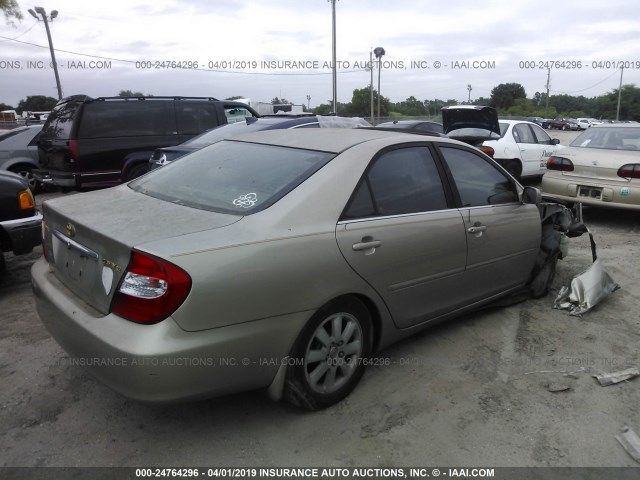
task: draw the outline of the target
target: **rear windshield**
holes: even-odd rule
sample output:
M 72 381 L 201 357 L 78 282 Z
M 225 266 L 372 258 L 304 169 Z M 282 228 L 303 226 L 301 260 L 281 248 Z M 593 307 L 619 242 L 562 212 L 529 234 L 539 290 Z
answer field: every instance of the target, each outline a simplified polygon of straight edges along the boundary
M 570 145 L 575 147 L 622 150 L 640 150 L 640 128 L 630 127 L 593 127 L 586 130 L 573 141 Z
M 225 140 L 199 150 L 185 157 L 179 162 L 175 162 L 129 183 L 130 188 L 147 195 L 167 201 L 195 208 L 239 215 L 248 215 L 267 208 L 295 188 L 328 162 L 336 154 L 324 152 Z
M 72 129 L 74 122 L 78 115 L 81 109 L 82 101 L 69 101 L 55 106 L 49 115 L 43 129 L 41 138 L 52 139 L 68 139 L 72 138 Z

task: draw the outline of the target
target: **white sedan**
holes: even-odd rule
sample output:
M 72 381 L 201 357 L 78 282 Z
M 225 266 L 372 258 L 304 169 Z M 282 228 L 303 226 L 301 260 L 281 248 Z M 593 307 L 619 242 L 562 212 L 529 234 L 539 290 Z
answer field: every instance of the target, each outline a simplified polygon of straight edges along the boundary
M 539 126 L 532 122 L 515 120 L 499 120 L 501 139 L 486 141 L 482 145 L 492 147 L 495 152 L 493 157 L 499 163 L 515 178 L 543 175 L 546 170 L 546 163 L 549 157 L 554 154 L 556 150 L 563 147 L 556 138 L 552 138 Z

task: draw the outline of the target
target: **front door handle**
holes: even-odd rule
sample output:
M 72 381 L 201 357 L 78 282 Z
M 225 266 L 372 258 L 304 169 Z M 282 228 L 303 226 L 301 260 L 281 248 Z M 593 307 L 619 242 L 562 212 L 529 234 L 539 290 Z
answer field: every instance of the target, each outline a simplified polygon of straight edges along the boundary
M 468 228 L 468 232 L 474 234 L 484 232 L 487 228 L 486 226 L 482 225 L 476 225 Z
M 468 233 L 473 235 L 478 238 L 483 236 L 483 232 L 487 230 L 487 226 L 483 225 L 479 222 L 475 222 L 475 224 L 467 229 Z

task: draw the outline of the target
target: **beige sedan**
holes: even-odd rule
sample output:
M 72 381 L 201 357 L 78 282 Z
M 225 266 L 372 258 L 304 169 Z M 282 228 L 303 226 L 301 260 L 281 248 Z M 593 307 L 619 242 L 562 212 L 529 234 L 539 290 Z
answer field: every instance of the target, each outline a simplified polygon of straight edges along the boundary
M 640 124 L 617 124 L 595 125 L 586 130 L 573 141 L 569 147 L 557 151 L 547 162 L 547 169 L 542 180 L 542 188 L 545 193 L 571 203 L 575 202 L 598 207 L 612 207 L 633 210 L 640 210 Z
M 377 364 L 373 353 L 421 329 L 527 287 L 534 280 L 543 294 L 553 273 L 539 262 L 542 257 L 555 261 L 558 251 L 540 254 L 541 226 L 538 190 L 521 186 L 490 158 L 470 146 L 447 138 L 370 130 L 319 129 L 264 131 L 219 142 L 122 186 L 48 201 L 44 205 L 44 257 L 33 266 L 32 277 L 39 315 L 50 332 L 77 362 L 119 393 L 144 401 L 171 401 L 261 388 L 309 409 L 324 408 L 341 400 L 355 387 L 367 366 Z

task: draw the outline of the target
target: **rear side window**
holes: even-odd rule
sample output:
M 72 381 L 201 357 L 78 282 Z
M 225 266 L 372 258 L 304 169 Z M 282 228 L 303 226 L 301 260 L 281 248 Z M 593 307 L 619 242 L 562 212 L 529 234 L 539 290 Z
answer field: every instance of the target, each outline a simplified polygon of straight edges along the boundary
M 181 101 L 176 103 L 176 109 L 177 113 L 179 130 L 181 134 L 190 135 L 195 135 L 215 127 L 219 125 L 217 114 L 216 104 L 212 102 L 196 101 Z
M 130 183 L 130 188 L 145 194 L 174 203 L 201 209 L 239 215 L 248 215 L 264 209 L 273 204 L 300 184 L 329 161 L 336 154 L 324 152 L 225 140 L 196 151 L 179 162 L 175 162 Z
M 72 138 L 73 131 L 73 126 L 80 113 L 83 102 L 79 101 L 70 101 L 55 106 L 49 115 L 43 129 L 41 136 L 47 139 L 68 139 Z
M 387 216 L 441 210 L 448 208 L 445 193 L 434 161 L 429 150 L 425 147 L 410 147 L 395 150 L 385 153 L 376 159 L 365 175 L 355 192 L 344 216 L 346 218 L 355 218 L 371 216 Z
M 470 207 L 492 205 L 517 202 L 519 200 L 516 186 L 497 168 L 482 157 L 469 151 L 456 148 L 440 147 L 441 151 L 452 175 L 462 203 L 462 207 Z
M 174 110 L 172 101 L 136 100 L 125 101 L 96 101 L 85 104 L 83 113 L 78 138 L 96 138 L 146 136 L 163 136 L 177 133 Z

